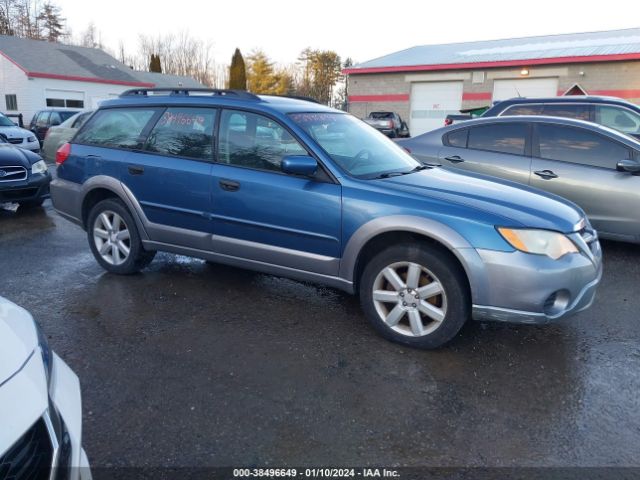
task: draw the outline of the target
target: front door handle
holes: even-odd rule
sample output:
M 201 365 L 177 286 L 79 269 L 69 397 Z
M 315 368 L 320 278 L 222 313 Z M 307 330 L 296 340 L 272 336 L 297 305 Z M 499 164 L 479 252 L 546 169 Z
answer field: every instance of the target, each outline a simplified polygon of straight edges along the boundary
M 445 160 L 449 161 L 453 163 L 459 163 L 464 162 L 464 159 L 461 157 L 457 155 L 455 155 L 451 156 L 445 157 Z
M 219 184 L 222 189 L 226 191 L 231 191 L 231 192 L 239 190 L 240 186 L 240 183 L 232 180 L 223 179 L 219 181 Z
M 544 170 L 540 171 L 535 171 L 534 173 L 544 179 L 553 179 L 558 178 L 558 174 L 557 176 L 553 171 L 549 170 Z
M 142 175 L 144 172 L 144 167 L 137 165 L 129 165 L 128 168 L 128 172 L 132 175 Z

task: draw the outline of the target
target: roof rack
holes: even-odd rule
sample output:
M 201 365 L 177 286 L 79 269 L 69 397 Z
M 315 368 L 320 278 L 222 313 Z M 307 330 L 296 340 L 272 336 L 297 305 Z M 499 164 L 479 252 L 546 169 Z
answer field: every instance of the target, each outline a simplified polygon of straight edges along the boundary
M 261 100 L 258 96 L 246 91 L 240 90 L 221 89 L 199 88 L 192 88 L 176 87 L 174 88 L 143 88 L 126 90 L 126 91 L 120 94 L 120 97 L 141 96 L 149 96 L 149 93 L 164 93 L 170 96 L 188 96 L 192 93 L 197 93 L 204 94 L 209 93 L 213 96 L 222 96 L 232 98 L 248 100 Z

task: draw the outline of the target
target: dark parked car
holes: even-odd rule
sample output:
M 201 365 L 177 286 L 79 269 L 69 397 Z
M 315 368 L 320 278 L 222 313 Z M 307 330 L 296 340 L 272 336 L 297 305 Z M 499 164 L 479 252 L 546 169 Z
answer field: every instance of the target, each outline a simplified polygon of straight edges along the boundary
M 57 126 L 61 124 L 79 111 L 77 110 L 68 110 L 47 109 L 39 111 L 33 116 L 29 128 L 36 136 L 41 146 L 45 138 L 48 129 L 53 126 Z
M 33 207 L 40 206 L 49 195 L 49 185 L 51 181 L 51 176 L 44 161 L 40 156 L 30 151 L 14 146 L 7 142 L 4 137 L 0 134 L 0 203 L 19 203 L 21 207 Z
M 588 122 L 554 117 L 525 116 L 519 117 L 480 118 L 437 130 L 399 143 L 417 159 L 424 163 L 441 163 L 448 166 L 490 175 L 526 184 L 557 194 L 575 202 L 583 208 L 602 237 L 640 243 L 640 142 L 615 130 Z M 497 195 L 498 202 L 503 200 Z
M 592 122 L 609 127 L 640 139 L 640 107 L 616 97 L 593 96 L 565 96 L 563 97 L 535 98 L 515 98 L 498 102 L 484 113 L 483 117 L 526 115 L 539 115 L 570 118 Z
M 391 138 L 406 138 L 410 136 L 409 130 L 407 125 L 396 112 L 379 111 L 377 112 L 371 112 L 364 120 L 366 123 L 380 131 Z
M 349 114 L 307 101 L 225 90 L 141 90 L 125 91 L 120 98 L 103 102 L 72 140 L 60 148 L 56 156 L 57 176 L 50 187 L 55 210 L 85 228 L 89 245 L 100 266 L 115 274 L 131 274 L 146 267 L 159 249 L 264 272 L 330 285 L 358 295 L 370 323 L 386 338 L 417 347 L 434 348 L 453 338 L 468 318 L 544 324 L 590 307 L 601 276 L 601 253 L 597 237 L 580 209 L 568 201 L 507 182 L 423 166 L 390 140 Z

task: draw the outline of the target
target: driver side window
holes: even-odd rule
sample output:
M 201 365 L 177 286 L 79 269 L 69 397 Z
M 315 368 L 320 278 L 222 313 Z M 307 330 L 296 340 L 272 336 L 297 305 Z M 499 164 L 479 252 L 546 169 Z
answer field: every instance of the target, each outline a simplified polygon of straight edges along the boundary
M 233 110 L 223 110 L 220 127 L 219 152 L 218 161 L 226 164 L 255 169 L 280 172 L 282 160 L 286 155 L 306 155 L 307 151 L 293 136 L 278 123 L 267 117 L 253 113 Z

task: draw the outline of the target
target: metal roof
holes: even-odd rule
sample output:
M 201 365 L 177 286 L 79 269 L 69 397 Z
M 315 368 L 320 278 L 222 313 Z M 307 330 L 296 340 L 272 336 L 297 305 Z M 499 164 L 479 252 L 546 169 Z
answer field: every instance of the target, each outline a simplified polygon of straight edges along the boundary
M 622 30 L 569 34 L 447 44 L 417 46 L 361 63 L 345 70 L 346 73 L 371 73 L 388 71 L 427 70 L 500 66 L 588 61 L 599 61 L 633 59 L 640 59 L 640 28 Z
M 58 43 L 0 35 L 0 53 L 25 72 L 26 76 L 40 78 L 50 78 L 134 86 L 145 87 L 177 85 L 173 82 L 190 82 L 189 87 L 201 86 L 198 82 L 191 78 L 135 71 L 100 49 L 68 45 Z

